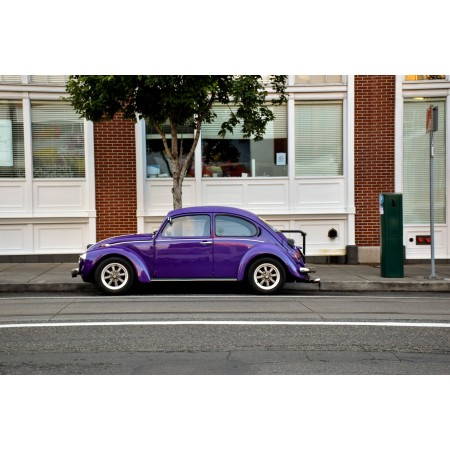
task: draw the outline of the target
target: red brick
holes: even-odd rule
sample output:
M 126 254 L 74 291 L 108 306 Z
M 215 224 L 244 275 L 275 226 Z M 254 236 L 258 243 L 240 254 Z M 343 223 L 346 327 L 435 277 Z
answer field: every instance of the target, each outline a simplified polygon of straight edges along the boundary
M 112 236 L 137 232 L 137 221 L 136 217 L 137 205 L 136 178 L 135 126 L 133 121 L 123 119 L 122 115 L 116 115 L 113 121 L 94 123 L 94 143 L 96 191 L 97 229 L 97 241 Z
M 395 76 L 387 75 L 361 75 L 355 77 L 355 193 L 356 221 L 356 246 L 379 246 L 379 192 L 394 192 L 395 183 L 394 174 L 395 132 Z

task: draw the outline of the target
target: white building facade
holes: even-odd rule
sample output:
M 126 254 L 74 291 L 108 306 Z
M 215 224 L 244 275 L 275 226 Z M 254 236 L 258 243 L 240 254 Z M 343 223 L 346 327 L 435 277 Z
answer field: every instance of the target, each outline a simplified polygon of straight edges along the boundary
M 183 184 L 183 206 L 214 205 L 234 206 L 255 212 L 277 228 L 285 230 L 302 230 L 307 233 L 306 254 L 327 261 L 345 262 L 349 247 L 358 246 L 355 195 L 359 175 L 355 171 L 355 82 L 355 76 L 294 76 L 289 76 L 288 104 L 274 108 L 276 119 L 268 128 L 264 140 L 256 143 L 236 133 L 223 139 L 217 138 L 217 125 L 204 125 L 193 163 Z M 95 168 L 94 124 L 80 118 L 62 98 L 66 96 L 64 76 L 28 76 L 0 75 L 0 261 L 42 260 L 80 254 L 97 236 L 97 210 L 95 198 L 95 169 L 108 171 L 108 167 Z M 439 131 L 436 135 L 436 258 L 450 259 L 448 137 L 450 84 L 447 76 L 436 78 L 395 76 L 395 162 L 393 186 L 404 195 L 404 240 L 407 260 L 429 259 L 429 246 L 417 244 L 417 236 L 429 234 L 427 171 L 427 138 L 423 113 L 431 102 L 439 107 Z M 170 169 L 161 151 L 159 137 L 143 120 L 135 123 L 136 193 L 136 231 L 142 232 L 154 231 L 172 206 L 172 183 Z M 186 127 L 179 136 L 188 145 L 194 134 Z M 377 156 L 367 154 L 367 165 L 376 160 Z M 215 107 L 218 118 L 225 113 L 220 107 Z M 291 235 L 299 244 L 301 235 Z M 373 202 L 373 196 L 367 196 L 367 202 Z

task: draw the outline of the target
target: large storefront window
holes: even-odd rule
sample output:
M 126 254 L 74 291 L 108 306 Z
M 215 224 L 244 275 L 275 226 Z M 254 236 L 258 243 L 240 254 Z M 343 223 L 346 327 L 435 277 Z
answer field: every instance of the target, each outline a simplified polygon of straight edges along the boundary
M 445 75 L 405 75 L 405 81 L 432 81 L 441 80 L 445 81 L 448 77 Z
M 31 101 L 32 140 L 33 168 L 33 178 L 85 178 L 84 133 L 84 123 L 70 105 L 59 101 Z
M 426 111 L 430 105 L 438 106 L 438 131 L 434 133 L 434 189 L 435 223 L 445 223 L 446 211 L 446 189 L 445 122 L 445 99 L 427 98 L 429 99 L 408 99 L 404 101 L 403 148 L 403 169 L 404 174 L 403 185 L 404 224 L 428 224 L 430 220 L 429 198 L 430 192 L 430 136 L 426 132 Z
M 295 104 L 295 176 L 343 176 L 343 101 L 310 101 Z
M 287 140 L 287 106 L 270 107 L 275 116 L 275 120 L 267 124 L 264 139 L 259 141 L 243 137 L 242 133 L 236 128 L 232 134 L 228 133 L 224 139 L 217 136 L 222 123 L 228 120 L 230 108 L 226 106 L 218 105 L 213 110 L 218 116 L 212 124 L 203 124 L 202 131 L 202 177 L 276 177 L 288 175 Z
M 344 76 L 340 75 L 295 75 L 295 84 L 305 84 L 309 85 L 316 84 L 316 85 L 323 84 L 344 84 Z
M 0 75 L 0 83 L 10 84 L 8 83 L 15 84 L 19 84 L 22 82 L 22 78 L 21 75 Z
M 165 178 L 172 177 L 172 171 L 170 162 L 164 151 L 164 145 L 161 137 L 155 127 L 150 126 L 146 120 L 146 149 L 147 171 L 147 178 Z M 194 139 L 194 127 L 190 126 L 178 126 L 178 145 L 183 147 L 183 155 L 186 155 L 191 149 Z M 170 126 L 167 122 L 163 127 L 169 149 L 171 146 L 171 137 Z M 195 175 L 194 166 L 194 158 L 191 165 L 187 170 L 186 177 L 192 177 Z
M 22 102 L 10 100 L 0 100 L 0 178 L 21 178 L 25 177 L 24 151 L 24 138 L 23 115 Z

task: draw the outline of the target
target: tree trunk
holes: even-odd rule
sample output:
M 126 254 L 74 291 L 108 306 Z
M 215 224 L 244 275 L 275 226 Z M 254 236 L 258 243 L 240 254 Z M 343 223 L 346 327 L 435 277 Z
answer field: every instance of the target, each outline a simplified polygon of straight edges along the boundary
M 178 209 L 182 208 L 182 188 L 183 178 L 178 170 L 178 172 L 173 171 L 173 186 L 172 190 L 173 198 L 173 209 Z

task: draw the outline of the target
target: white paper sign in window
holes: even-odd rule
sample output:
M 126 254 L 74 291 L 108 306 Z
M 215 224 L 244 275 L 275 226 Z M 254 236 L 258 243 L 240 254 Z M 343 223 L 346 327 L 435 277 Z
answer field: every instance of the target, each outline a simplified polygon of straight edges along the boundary
M 13 166 L 13 157 L 12 134 L 12 124 L 11 120 L 7 119 L 0 119 L 0 166 Z

